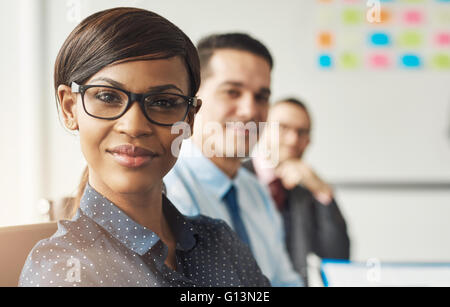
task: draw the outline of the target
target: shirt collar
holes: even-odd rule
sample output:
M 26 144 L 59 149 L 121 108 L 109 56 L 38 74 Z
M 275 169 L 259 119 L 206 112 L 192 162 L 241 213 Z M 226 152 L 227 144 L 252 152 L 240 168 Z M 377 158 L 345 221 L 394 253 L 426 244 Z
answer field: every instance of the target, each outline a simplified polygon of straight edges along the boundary
M 212 162 L 211 160 L 204 156 L 200 149 L 190 139 L 184 141 L 179 156 L 183 158 L 183 163 L 187 165 L 193 172 L 193 174 L 205 188 L 205 190 L 212 192 L 215 197 L 220 200 L 223 198 L 230 188 L 234 181 L 231 179 Z M 238 177 L 241 170 L 239 170 L 234 180 Z
M 128 248 L 141 256 L 148 252 L 160 239 L 153 231 L 139 224 L 127 215 L 114 204 L 98 192 L 88 183 L 85 188 L 81 201 L 80 208 L 83 213 L 94 221 L 103 228 L 110 234 Z M 163 213 L 167 219 L 177 243 L 177 248 L 186 251 L 191 249 L 195 246 L 197 233 L 192 225 L 173 205 L 163 194 Z

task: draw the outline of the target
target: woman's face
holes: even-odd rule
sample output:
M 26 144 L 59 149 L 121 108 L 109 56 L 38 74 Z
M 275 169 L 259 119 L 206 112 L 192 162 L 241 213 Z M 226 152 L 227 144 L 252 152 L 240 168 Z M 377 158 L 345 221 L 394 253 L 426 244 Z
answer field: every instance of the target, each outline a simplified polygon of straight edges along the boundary
M 148 121 L 142 111 L 138 103 L 134 102 L 129 110 L 121 118 L 114 120 L 106 120 L 93 118 L 84 111 L 80 94 L 71 94 L 74 100 L 73 106 L 68 108 L 60 94 L 63 112 L 69 108 L 72 112 L 66 118 L 72 116 L 78 130 L 82 151 L 89 167 L 89 181 L 94 187 L 126 194 L 142 193 L 161 185 L 161 180 L 175 164 L 176 160 L 171 151 L 172 142 L 181 134 L 171 134 L 171 127 L 159 126 Z M 158 87 L 167 88 L 161 92 L 179 94 L 189 96 L 189 84 L 188 73 L 182 60 L 178 57 L 168 59 L 136 61 L 114 64 L 103 69 L 90 78 L 84 85 L 107 85 L 121 88 L 130 92 L 142 94 L 152 92 Z M 185 120 L 192 125 L 194 109 Z

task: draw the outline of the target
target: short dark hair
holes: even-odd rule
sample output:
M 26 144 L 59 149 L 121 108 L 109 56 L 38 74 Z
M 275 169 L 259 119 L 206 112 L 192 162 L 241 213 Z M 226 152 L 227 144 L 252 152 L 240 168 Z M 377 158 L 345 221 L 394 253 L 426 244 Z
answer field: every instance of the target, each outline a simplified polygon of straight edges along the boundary
M 179 56 L 184 62 L 189 75 L 190 87 L 189 95 L 194 96 L 200 86 L 200 68 L 198 54 L 194 45 L 184 32 L 165 18 L 153 12 L 137 8 L 127 8 L 121 7 L 106 10 L 93 14 L 82 21 L 72 32 L 63 44 L 55 62 L 54 78 L 55 94 L 61 84 L 71 86 L 72 81 L 82 85 L 92 76 L 108 65 L 120 60 L 137 57 L 147 56 L 147 60 L 166 59 Z
M 272 105 L 272 108 L 285 103 L 293 105 L 301 108 L 304 110 L 308 117 L 309 118 L 310 126 L 312 126 L 312 121 L 310 113 L 305 103 L 300 100 L 296 98 L 291 97 L 287 97 L 289 98 L 279 100 Z
M 273 107 L 283 103 L 287 103 L 292 104 L 301 108 L 304 109 L 305 112 L 309 114 L 308 108 L 306 107 L 305 103 L 298 99 L 296 98 L 290 97 L 288 98 L 279 100 L 273 104 Z
M 273 70 L 274 60 L 267 47 L 259 41 L 247 34 L 243 33 L 227 33 L 225 34 L 214 34 L 201 39 L 197 45 L 200 61 L 202 75 L 203 79 L 208 73 L 208 68 L 210 60 L 216 50 L 221 49 L 232 49 L 250 52 L 251 53 L 263 57 L 268 63 Z

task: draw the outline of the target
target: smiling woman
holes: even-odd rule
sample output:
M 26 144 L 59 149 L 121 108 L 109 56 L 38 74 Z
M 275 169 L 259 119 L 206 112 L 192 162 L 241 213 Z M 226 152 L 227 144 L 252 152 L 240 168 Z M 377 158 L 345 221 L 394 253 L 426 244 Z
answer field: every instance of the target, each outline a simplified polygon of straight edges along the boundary
M 21 274 L 20 285 L 29 286 L 269 286 L 268 280 L 262 274 L 249 249 L 224 222 L 201 216 L 190 218 L 182 216 L 162 192 L 163 186 L 162 179 L 177 162 L 171 151 L 172 142 L 180 136 L 171 132 L 173 126 L 181 122 L 193 127 L 194 117 L 201 105 L 201 101 L 194 97 L 200 85 L 199 61 L 197 51 L 188 37 L 172 23 L 155 13 L 135 8 L 117 8 L 96 13 L 84 20 L 68 37 L 57 58 L 55 68 L 55 88 L 58 107 L 67 129 L 79 131 L 81 149 L 88 165 L 82 180 L 75 215 L 71 221 L 60 221 L 57 234 L 38 243 L 31 252 Z

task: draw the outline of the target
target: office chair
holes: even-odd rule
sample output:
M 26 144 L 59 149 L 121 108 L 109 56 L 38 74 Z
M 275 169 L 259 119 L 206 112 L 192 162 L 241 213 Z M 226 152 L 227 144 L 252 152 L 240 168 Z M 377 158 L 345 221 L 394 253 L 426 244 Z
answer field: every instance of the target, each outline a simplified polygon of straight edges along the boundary
M 18 285 L 19 277 L 27 257 L 34 246 L 41 240 L 52 236 L 57 230 L 57 222 L 41 224 L 7 227 L 0 228 L 0 287 L 15 287 Z

